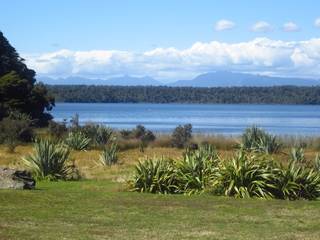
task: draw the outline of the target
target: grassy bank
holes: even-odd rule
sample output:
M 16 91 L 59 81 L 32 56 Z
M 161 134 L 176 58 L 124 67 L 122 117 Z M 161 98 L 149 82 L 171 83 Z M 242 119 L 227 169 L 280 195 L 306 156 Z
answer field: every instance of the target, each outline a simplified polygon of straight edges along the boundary
M 187 196 L 183 195 L 163 195 L 129 192 L 125 183 L 132 173 L 135 165 L 141 159 L 164 156 L 169 158 L 180 159 L 184 150 L 170 147 L 154 142 L 142 152 L 137 148 L 122 149 L 119 153 L 119 160 L 117 164 L 107 167 L 103 167 L 97 163 L 101 150 L 97 149 L 82 151 L 72 151 L 70 158 L 74 160 L 84 180 L 74 182 L 70 181 L 64 182 L 38 182 L 36 190 L 28 191 L 0 190 L 0 239 L 64 239 L 289 239 L 317 239 L 320 234 L 319 225 L 320 201 L 301 201 L 238 199 L 227 197 L 219 197 L 207 194 Z M 7 166 L 17 168 L 23 168 L 20 158 L 32 152 L 32 144 L 18 145 L 13 152 L 8 152 L 6 146 L 0 144 L 0 166 Z M 221 145 L 218 149 L 219 154 L 226 158 L 234 154 L 234 139 L 225 138 L 220 141 Z M 305 154 L 308 159 L 313 159 L 317 152 L 316 141 L 309 139 L 306 146 Z M 272 156 L 279 161 L 285 161 L 290 150 L 285 145 L 281 152 Z M 218 138 L 195 136 L 193 140 L 198 141 L 220 142 Z M 157 141 L 166 142 L 165 137 Z
M 38 189 L 34 191 L 16 191 L 2 190 L 0 196 L 0 239 L 54 239 L 317 239 L 320 233 L 319 227 L 320 202 L 298 201 L 260 200 L 248 199 L 244 200 L 207 195 L 193 196 L 159 195 L 132 193 L 123 191 L 123 185 L 107 180 L 91 181 L 67 182 L 42 182 L 38 184 Z

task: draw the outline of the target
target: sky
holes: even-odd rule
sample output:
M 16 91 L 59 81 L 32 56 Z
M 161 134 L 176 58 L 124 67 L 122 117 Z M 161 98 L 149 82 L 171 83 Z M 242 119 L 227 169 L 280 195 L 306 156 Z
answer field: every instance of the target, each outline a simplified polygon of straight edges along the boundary
M 223 70 L 264 74 L 271 75 L 319 78 L 320 68 L 320 1 L 316 0 L 280 0 L 243 1 L 187 0 L 64 0 L 47 1 L 39 0 L 1 0 L 0 29 L 10 42 L 25 59 L 28 66 L 36 70 L 39 76 L 61 77 L 78 76 L 93 78 L 107 78 L 124 75 L 141 76 L 150 76 L 163 81 L 170 81 L 182 79 L 190 79 L 202 73 Z

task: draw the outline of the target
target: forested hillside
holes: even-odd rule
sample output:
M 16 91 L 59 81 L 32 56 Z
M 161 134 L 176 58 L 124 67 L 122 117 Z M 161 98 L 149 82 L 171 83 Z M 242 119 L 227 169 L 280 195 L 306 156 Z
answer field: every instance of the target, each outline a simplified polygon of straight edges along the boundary
M 55 96 L 57 102 L 94 102 L 117 103 L 141 103 L 145 102 L 154 103 L 244 103 L 267 104 L 320 104 L 320 87 L 299 87 L 289 86 L 267 87 L 242 87 L 220 88 L 204 88 L 182 87 L 166 87 L 162 86 L 156 87 L 149 86 L 145 87 L 138 86 L 134 87 L 114 86 L 97 86 L 75 85 L 61 85 L 51 86 L 47 86 L 50 93 Z

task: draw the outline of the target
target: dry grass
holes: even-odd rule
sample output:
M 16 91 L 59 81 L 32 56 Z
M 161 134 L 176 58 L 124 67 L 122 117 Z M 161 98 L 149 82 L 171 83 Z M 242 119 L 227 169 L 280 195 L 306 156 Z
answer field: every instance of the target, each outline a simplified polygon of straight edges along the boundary
M 76 151 L 72 151 L 70 159 L 75 161 L 76 164 L 79 169 L 82 176 L 86 179 L 107 179 L 119 182 L 125 181 L 130 175 L 135 164 L 140 160 L 157 157 L 165 157 L 174 159 L 178 159 L 182 157 L 183 149 L 179 149 L 168 147 L 161 147 L 160 142 L 165 142 L 168 140 L 168 136 L 161 136 L 158 140 L 145 149 L 144 152 L 140 152 L 138 147 L 121 150 L 119 154 L 119 163 L 109 167 L 104 167 L 99 164 L 98 161 L 101 150 Z M 6 146 L 0 144 L 0 166 L 6 166 L 14 168 L 23 169 L 20 158 L 32 152 L 32 144 L 27 145 L 18 145 L 13 153 L 8 152 Z M 234 155 L 235 151 L 234 147 L 236 139 L 221 138 L 220 142 L 218 142 L 219 137 L 212 138 L 201 135 L 194 137 L 193 141 L 200 144 L 201 143 L 208 142 L 216 147 L 222 159 L 229 159 Z M 272 155 L 272 158 L 283 163 L 287 163 L 290 150 L 290 148 L 285 148 L 281 153 Z M 310 148 L 305 149 L 305 156 L 309 162 L 313 161 L 317 152 L 314 148 L 310 147 Z
M 108 167 L 104 167 L 100 165 L 98 161 L 101 150 L 76 151 L 72 151 L 70 159 L 75 161 L 75 163 L 78 167 L 82 176 L 86 179 L 109 179 L 120 182 L 125 180 L 129 176 L 132 169 L 135 164 L 140 160 L 147 158 L 160 157 L 162 156 L 176 159 L 182 156 L 181 155 L 183 150 L 171 148 L 164 148 L 156 147 L 152 148 L 148 147 L 150 148 L 146 148 L 144 152 L 140 152 L 138 148 L 120 151 L 119 156 L 119 164 Z M 32 145 L 18 146 L 13 153 L 9 153 L 4 145 L 0 145 L 0 166 L 5 166 L 14 168 L 23 169 L 21 162 L 21 157 L 31 153 L 32 151 Z

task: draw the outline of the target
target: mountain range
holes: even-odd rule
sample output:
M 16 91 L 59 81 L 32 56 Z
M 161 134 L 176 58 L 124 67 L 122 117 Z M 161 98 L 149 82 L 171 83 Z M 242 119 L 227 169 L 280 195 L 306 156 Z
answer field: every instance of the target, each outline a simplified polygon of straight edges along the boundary
M 39 80 L 46 84 L 53 85 L 106 85 L 129 86 L 162 86 L 185 87 L 227 87 L 250 86 L 255 86 L 259 87 L 268 86 L 281 86 L 285 85 L 304 86 L 313 86 L 320 85 L 320 80 L 313 79 L 297 78 L 271 77 L 273 76 L 256 75 L 243 73 L 239 73 L 223 71 L 213 72 L 202 74 L 190 80 L 180 80 L 166 84 L 154 79 L 150 77 L 134 77 L 125 75 L 125 76 L 107 79 L 92 79 L 80 77 L 76 77 L 60 78 L 56 79 L 47 77 L 40 77 Z

